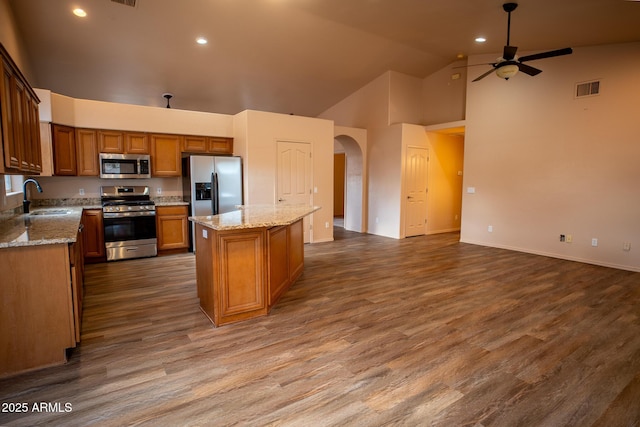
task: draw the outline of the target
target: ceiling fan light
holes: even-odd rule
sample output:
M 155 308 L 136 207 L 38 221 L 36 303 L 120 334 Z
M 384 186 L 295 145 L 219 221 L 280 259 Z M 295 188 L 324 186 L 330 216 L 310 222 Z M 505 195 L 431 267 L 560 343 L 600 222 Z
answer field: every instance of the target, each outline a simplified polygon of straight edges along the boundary
M 517 74 L 519 70 L 518 66 L 514 64 L 509 64 L 498 68 L 496 71 L 496 75 L 501 78 L 507 80 Z

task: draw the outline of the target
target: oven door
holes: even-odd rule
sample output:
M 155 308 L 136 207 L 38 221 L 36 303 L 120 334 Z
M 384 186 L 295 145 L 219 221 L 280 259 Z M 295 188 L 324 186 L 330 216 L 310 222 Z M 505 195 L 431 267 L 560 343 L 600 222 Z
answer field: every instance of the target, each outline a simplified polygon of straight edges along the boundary
M 116 214 L 104 213 L 104 226 L 105 244 L 108 261 L 123 259 L 156 256 L 157 252 L 156 223 L 154 214 L 136 215 L 131 215 L 123 216 Z

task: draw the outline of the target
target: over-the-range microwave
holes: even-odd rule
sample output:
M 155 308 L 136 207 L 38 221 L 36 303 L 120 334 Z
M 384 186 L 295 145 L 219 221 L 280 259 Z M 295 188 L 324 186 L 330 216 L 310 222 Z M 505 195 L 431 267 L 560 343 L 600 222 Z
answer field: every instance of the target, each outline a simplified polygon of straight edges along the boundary
M 150 178 L 150 156 L 143 154 L 122 154 L 100 153 L 100 178 L 113 178 L 117 179 L 130 178 Z

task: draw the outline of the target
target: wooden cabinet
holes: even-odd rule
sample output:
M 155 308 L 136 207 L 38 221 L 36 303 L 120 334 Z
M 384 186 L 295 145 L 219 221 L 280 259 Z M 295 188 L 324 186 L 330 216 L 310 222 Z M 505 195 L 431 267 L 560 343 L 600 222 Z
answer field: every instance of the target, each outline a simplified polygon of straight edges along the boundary
M 185 250 L 189 248 L 188 229 L 188 206 L 156 206 L 156 213 L 157 241 L 157 247 L 158 251 L 177 250 Z
M 60 244 L 25 246 L 1 249 L 0 264 L 3 279 L 0 288 L 0 348 L 11 351 L 0 351 L 0 377 L 5 375 L 66 362 L 66 349 L 76 346 L 76 327 L 74 305 L 74 300 L 79 301 L 79 282 L 71 283 L 71 264 L 78 268 L 77 261 L 71 261 L 70 244 Z M 76 276 L 81 273 L 76 270 Z
M 220 154 L 222 155 L 229 154 L 229 155 L 233 154 L 233 138 L 219 137 L 193 136 L 185 136 L 184 139 L 183 152 L 192 153 Z
M 74 318 L 74 323 L 75 341 L 80 343 L 81 334 L 82 312 L 83 306 L 84 284 L 84 268 L 83 243 L 82 228 L 77 235 L 76 242 L 70 244 L 70 258 L 71 278 L 72 298 Z
M 147 134 L 143 132 L 135 132 L 112 130 L 98 130 L 99 148 L 99 152 L 104 153 L 129 154 L 149 154 L 150 152 L 149 139 Z
M 271 228 L 268 232 L 268 305 L 271 308 L 299 276 L 303 272 L 304 260 L 303 235 L 302 219 L 290 225 Z
M 83 242 L 83 259 L 88 263 L 102 262 L 106 261 L 106 253 L 104 237 L 104 228 L 102 210 L 100 209 L 83 209 L 82 220 L 83 230 L 82 234 Z
M 151 150 L 151 168 L 153 177 L 177 177 L 181 176 L 181 152 L 184 137 L 179 135 L 150 134 Z
M 99 151 L 103 153 L 124 153 L 124 134 L 122 131 L 108 130 L 98 130 Z
M 229 154 L 229 155 L 233 154 L 233 138 L 213 137 L 208 137 L 208 152 L 215 154 Z
M 78 176 L 99 176 L 99 159 L 97 133 L 96 129 L 84 129 L 78 128 L 76 131 L 76 154 L 77 166 L 76 170 Z
M 54 175 L 63 175 L 72 176 L 77 175 L 77 168 L 75 134 L 75 130 L 73 127 L 55 124 L 52 124 L 52 144 L 54 168 Z
M 146 133 L 125 132 L 125 153 L 136 154 L 150 154 L 150 149 L 149 138 Z
M 196 224 L 196 271 L 198 294 L 202 310 L 216 326 L 232 323 L 267 314 L 266 277 L 265 261 L 266 257 L 266 232 L 265 228 L 218 231 Z
M 0 43 L 0 73 L 2 80 L 0 87 L 0 121 L 1 135 L 0 153 L 2 157 L 2 163 L 0 163 L 0 173 L 18 173 L 39 174 L 42 170 L 38 107 L 39 99 L 7 52 Z
M 196 222 L 196 275 L 198 295 L 202 310 L 216 326 L 232 323 L 267 314 L 270 309 L 303 272 L 304 264 L 303 220 L 301 219 L 288 225 L 270 228 L 260 228 L 216 230 Z

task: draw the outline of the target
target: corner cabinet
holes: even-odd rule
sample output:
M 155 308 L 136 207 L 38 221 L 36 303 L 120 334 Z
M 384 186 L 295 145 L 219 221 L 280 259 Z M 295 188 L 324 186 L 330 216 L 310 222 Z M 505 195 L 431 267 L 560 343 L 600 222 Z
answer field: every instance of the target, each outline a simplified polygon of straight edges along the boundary
M 38 105 L 40 101 L 37 96 L 3 46 L 0 43 L 0 72 L 2 79 L 0 86 L 0 123 L 2 143 L 0 149 L 3 160 L 0 166 L 0 173 L 29 174 L 39 174 L 42 170 Z

